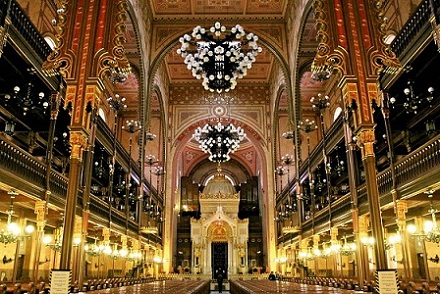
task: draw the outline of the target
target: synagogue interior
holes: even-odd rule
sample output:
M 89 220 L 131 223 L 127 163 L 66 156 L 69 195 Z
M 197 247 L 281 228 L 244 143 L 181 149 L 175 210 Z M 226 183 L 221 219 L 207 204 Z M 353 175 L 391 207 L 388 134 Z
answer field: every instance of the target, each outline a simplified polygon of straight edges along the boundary
M 440 281 L 440 134 L 437 130 L 440 114 L 440 0 L 113 0 L 78 1 L 68 0 L 0 0 L 0 244 L 0 284 L 10 291 L 20 283 L 25 291 L 43 284 L 48 288 L 52 279 L 63 281 L 66 272 L 71 293 L 166 280 L 207 282 L 191 293 L 207 293 L 219 286 L 213 282 L 221 274 L 230 293 L 249 293 L 273 272 L 279 280 L 339 287 L 355 290 L 382 287 L 382 273 L 398 287 L 412 283 L 434 290 Z

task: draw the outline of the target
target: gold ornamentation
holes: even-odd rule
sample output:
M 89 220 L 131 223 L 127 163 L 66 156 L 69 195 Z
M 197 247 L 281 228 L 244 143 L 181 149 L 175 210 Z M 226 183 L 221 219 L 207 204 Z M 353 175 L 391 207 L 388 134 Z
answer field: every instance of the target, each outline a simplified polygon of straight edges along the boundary
M 116 19 L 116 23 L 114 27 L 115 36 L 113 38 L 113 43 L 112 54 L 104 54 L 104 55 L 100 62 L 102 68 L 100 71 L 99 76 L 102 78 L 109 70 L 111 79 L 117 82 L 123 81 L 125 76 L 131 72 L 131 66 L 129 61 L 125 54 L 124 44 L 126 43 L 126 39 L 124 33 L 126 29 L 125 20 L 128 18 L 127 13 L 128 6 L 126 0 L 120 0 L 117 2 Z
M 405 220 L 406 218 L 405 216 L 408 211 L 408 204 L 406 201 L 402 200 L 398 200 L 396 204 L 396 212 L 397 220 Z
M 343 59 L 339 52 L 335 51 L 330 35 L 330 27 L 328 24 L 329 20 L 327 18 L 328 12 L 327 1 L 320 0 L 316 0 L 313 5 L 317 31 L 317 39 L 319 43 L 317 48 L 317 52 L 311 67 L 312 75 L 313 79 L 321 81 L 330 78 L 331 74 L 336 70 L 342 71 L 342 63 Z
M 213 194 L 205 194 L 201 193 L 200 195 L 200 199 L 238 199 L 240 198 L 239 193 L 233 194 L 228 194 L 226 195 L 220 192 Z
M 433 33 L 433 37 L 434 41 L 438 48 L 439 53 L 440 51 L 440 24 L 438 24 L 437 25 L 436 20 L 434 15 L 431 19 L 432 29 Z
M 7 18 L 3 27 L 0 27 L 0 57 L 2 56 L 3 52 L 3 48 L 6 46 L 8 37 L 9 36 L 8 32 L 8 28 L 10 23 L 9 19 Z
M 71 70 L 71 57 L 66 54 L 62 54 L 67 51 L 65 39 L 66 31 L 66 27 L 67 13 L 69 5 L 67 5 L 69 0 L 60 0 L 56 1 L 57 5 L 57 19 L 56 26 L 57 32 L 55 36 L 55 48 L 48 57 L 46 61 L 42 64 L 42 71 L 48 76 L 56 76 L 58 73 L 65 77 L 68 77 L 69 75 L 68 71 Z
M 376 67 L 377 74 L 383 71 L 388 74 L 394 74 L 401 68 L 401 64 L 396 55 L 391 49 L 390 45 L 385 43 L 386 35 L 386 28 L 388 20 L 384 15 L 384 0 L 374 0 L 372 4 L 378 25 L 376 26 L 377 30 L 376 34 L 378 37 L 378 49 L 372 56 L 373 65 Z
M 45 222 L 46 210 L 47 209 L 46 202 L 44 201 L 37 201 L 35 204 L 34 212 L 36 215 L 37 224 L 42 224 L 44 227 Z
M 70 143 L 72 147 L 71 152 L 71 158 L 79 159 L 81 162 L 83 152 L 82 152 L 87 145 L 87 138 L 85 134 L 83 132 L 79 131 L 71 131 L 70 134 Z
M 358 145 L 361 149 L 363 158 L 367 157 L 368 156 L 374 156 L 374 151 L 375 135 L 373 130 L 371 129 L 367 129 L 369 130 L 362 130 L 357 137 L 357 143 Z

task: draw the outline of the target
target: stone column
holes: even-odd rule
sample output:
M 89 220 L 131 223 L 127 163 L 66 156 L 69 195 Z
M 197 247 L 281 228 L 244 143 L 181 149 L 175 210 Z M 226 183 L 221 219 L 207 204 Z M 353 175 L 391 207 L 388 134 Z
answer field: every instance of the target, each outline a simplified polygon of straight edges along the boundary
M 98 262 L 102 263 L 102 267 L 101 264 L 98 264 L 98 268 L 101 272 L 101 277 L 106 278 L 108 277 L 108 272 L 109 266 L 108 261 L 108 257 L 105 253 L 110 246 L 110 237 L 111 233 L 109 228 L 103 228 L 102 232 L 103 238 L 102 244 L 104 245 L 104 253 L 100 255 L 100 261 Z
M 70 137 L 70 143 L 72 147 L 69 170 L 67 197 L 66 202 L 64 225 L 61 253 L 60 265 L 60 269 L 70 269 L 72 255 L 73 241 L 73 236 L 72 232 L 74 231 L 75 219 L 77 204 L 79 183 L 81 178 L 82 156 L 82 152 L 86 142 L 86 135 L 79 131 L 77 132 L 71 132 Z
M 121 238 L 121 246 L 123 251 L 124 249 L 127 253 L 127 255 L 124 257 L 121 256 L 122 259 L 123 257 L 121 269 L 122 273 L 122 276 L 125 276 L 127 271 L 127 258 L 129 253 L 128 252 L 127 240 L 127 236 L 126 235 L 122 235 Z M 135 262 L 135 261 L 131 262 L 130 263 L 132 264 L 132 268 Z
M 34 239 L 35 241 L 33 248 L 35 252 L 33 263 L 33 271 L 31 276 L 31 280 L 35 283 L 39 280 L 39 264 L 43 243 L 44 229 L 46 222 L 46 203 L 43 201 L 37 201 L 35 204 L 34 212 L 36 215 L 36 219 L 37 223 L 35 235 Z
M 79 248 L 85 246 L 81 243 L 85 241 L 83 239 L 82 241 L 82 236 L 83 232 L 82 227 L 82 218 L 79 216 L 75 216 L 75 222 L 73 234 L 73 249 L 74 251 L 72 256 L 73 256 L 71 265 L 72 271 L 72 281 L 73 283 L 77 282 L 79 286 L 79 282 L 80 276 L 82 276 L 85 270 L 84 269 L 84 265 L 81 261 L 80 255 L 81 253 Z M 76 243 L 79 239 L 80 243 Z
M 340 246 L 340 243 L 338 239 L 339 229 L 336 227 L 332 227 L 330 230 L 331 243 L 331 247 L 332 249 L 341 247 Z M 332 275 L 333 277 L 337 276 L 338 272 L 338 260 L 340 260 L 340 256 L 339 252 L 333 252 L 335 253 L 333 256 L 333 271 Z
M 408 203 L 404 200 L 398 200 L 396 204 L 396 218 L 400 237 L 401 241 L 402 261 L 404 269 L 404 280 L 407 281 L 412 277 L 410 272 L 411 264 L 409 256 L 408 245 L 408 240 L 410 237 L 406 230 L 406 214 L 408 210 Z M 397 254 L 397 249 L 396 252 Z
M 313 235 L 313 253 L 317 250 L 319 250 L 320 235 Z M 317 257 L 315 257 L 314 262 L 314 268 L 315 276 L 319 276 L 318 273 L 320 267 L 319 264 L 319 258 Z
M 374 257 L 377 270 L 384 270 L 388 269 L 385 249 L 383 245 L 384 243 L 383 224 L 381 214 L 377 179 L 376 162 L 374 150 L 375 135 L 372 128 L 366 128 L 361 130 L 357 138 L 358 144 L 362 151 L 362 160 L 365 172 L 365 177 L 369 209 L 372 235 L 375 242 L 373 246 L 374 250 Z
M 299 247 L 300 253 L 305 254 L 303 253 L 308 253 L 308 240 L 306 239 L 302 239 L 300 242 L 300 249 Z M 305 267 L 307 267 L 307 258 L 300 255 L 299 258 L 302 259 L 303 269 L 301 272 L 301 278 L 302 278 L 306 277 L 308 273 L 306 272 Z
M 360 261 L 359 266 L 363 268 L 364 276 L 364 280 L 359 281 L 363 283 L 363 281 L 365 280 L 369 280 L 373 277 L 370 276 L 369 263 L 368 249 L 366 244 L 365 244 L 361 241 L 364 240 L 368 239 L 368 232 L 369 218 L 364 215 L 359 217 L 359 238 L 361 246 L 359 248 Z

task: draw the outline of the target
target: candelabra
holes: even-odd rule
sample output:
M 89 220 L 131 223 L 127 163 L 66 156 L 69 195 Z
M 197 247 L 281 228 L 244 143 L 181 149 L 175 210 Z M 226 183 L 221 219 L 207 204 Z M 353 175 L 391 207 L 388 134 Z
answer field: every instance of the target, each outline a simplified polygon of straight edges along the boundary
M 115 94 L 114 97 L 109 97 L 107 100 L 109 106 L 114 112 L 114 122 L 113 133 L 114 137 L 112 158 L 109 173 L 109 192 L 108 190 L 109 196 L 109 206 L 111 207 L 112 203 L 113 193 L 113 186 L 115 170 L 116 160 L 117 151 L 116 146 L 117 141 L 116 136 L 119 115 L 123 110 L 127 108 L 127 105 L 125 104 L 126 98 L 122 97 L 118 94 Z M 126 185 L 122 183 L 122 179 L 120 176 L 118 184 Z M 122 191 L 123 187 L 121 188 L 119 185 L 119 192 Z
M 317 97 L 312 97 L 310 100 L 313 109 L 318 115 L 320 122 L 321 130 L 321 134 L 323 142 L 322 147 L 322 151 L 326 178 L 323 182 L 327 187 L 327 197 L 329 205 L 331 204 L 331 194 L 330 171 L 330 167 L 328 163 L 328 158 L 326 148 L 326 144 L 324 119 L 323 114 L 325 109 L 327 109 L 330 105 L 330 100 L 329 96 L 325 95 L 324 96 L 320 93 L 318 93 Z
M 129 215 L 132 220 L 136 219 L 135 213 L 136 209 L 136 203 L 133 197 L 133 193 L 130 193 L 131 185 L 132 157 L 131 159 L 133 140 L 133 134 L 141 130 L 142 127 L 139 121 L 132 120 L 126 121 L 126 126 L 123 126 L 123 130 L 127 131 L 129 134 L 129 169 L 127 175 L 125 193 L 126 193 L 125 202 L 126 214 Z
M 290 184 L 290 165 L 294 162 L 294 158 L 293 155 L 285 154 L 286 155 L 282 156 L 281 161 L 285 164 L 287 168 L 288 180 L 288 184 Z
M 105 152 L 104 148 L 101 148 L 100 153 L 99 160 L 95 161 L 94 164 L 94 170 L 96 175 L 99 179 L 103 178 L 107 171 L 104 164 L 105 160 L 104 159 L 104 152 Z
M 312 212 L 313 213 L 314 208 L 315 210 L 314 203 L 315 199 L 314 198 L 313 191 L 314 187 L 313 186 L 314 180 L 312 175 L 311 166 L 310 161 L 311 163 L 310 153 L 311 155 L 310 133 L 314 131 L 318 128 L 314 120 L 306 119 L 303 121 L 299 121 L 297 127 L 298 131 L 302 131 L 306 134 L 307 146 L 307 164 L 308 182 L 308 186 L 309 198 L 308 200 L 305 194 L 304 197 L 306 198 L 306 202 L 311 200 Z

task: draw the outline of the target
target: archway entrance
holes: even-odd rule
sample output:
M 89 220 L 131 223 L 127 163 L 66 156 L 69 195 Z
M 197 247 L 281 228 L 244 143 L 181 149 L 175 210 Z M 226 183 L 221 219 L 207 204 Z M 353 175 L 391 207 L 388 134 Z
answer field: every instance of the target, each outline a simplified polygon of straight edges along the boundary
M 212 263 L 212 278 L 217 280 L 217 276 L 220 272 L 225 280 L 226 278 L 227 280 L 228 264 L 228 243 L 226 242 L 213 242 L 211 245 L 211 250 L 212 254 L 211 256 L 212 260 L 211 265 Z

